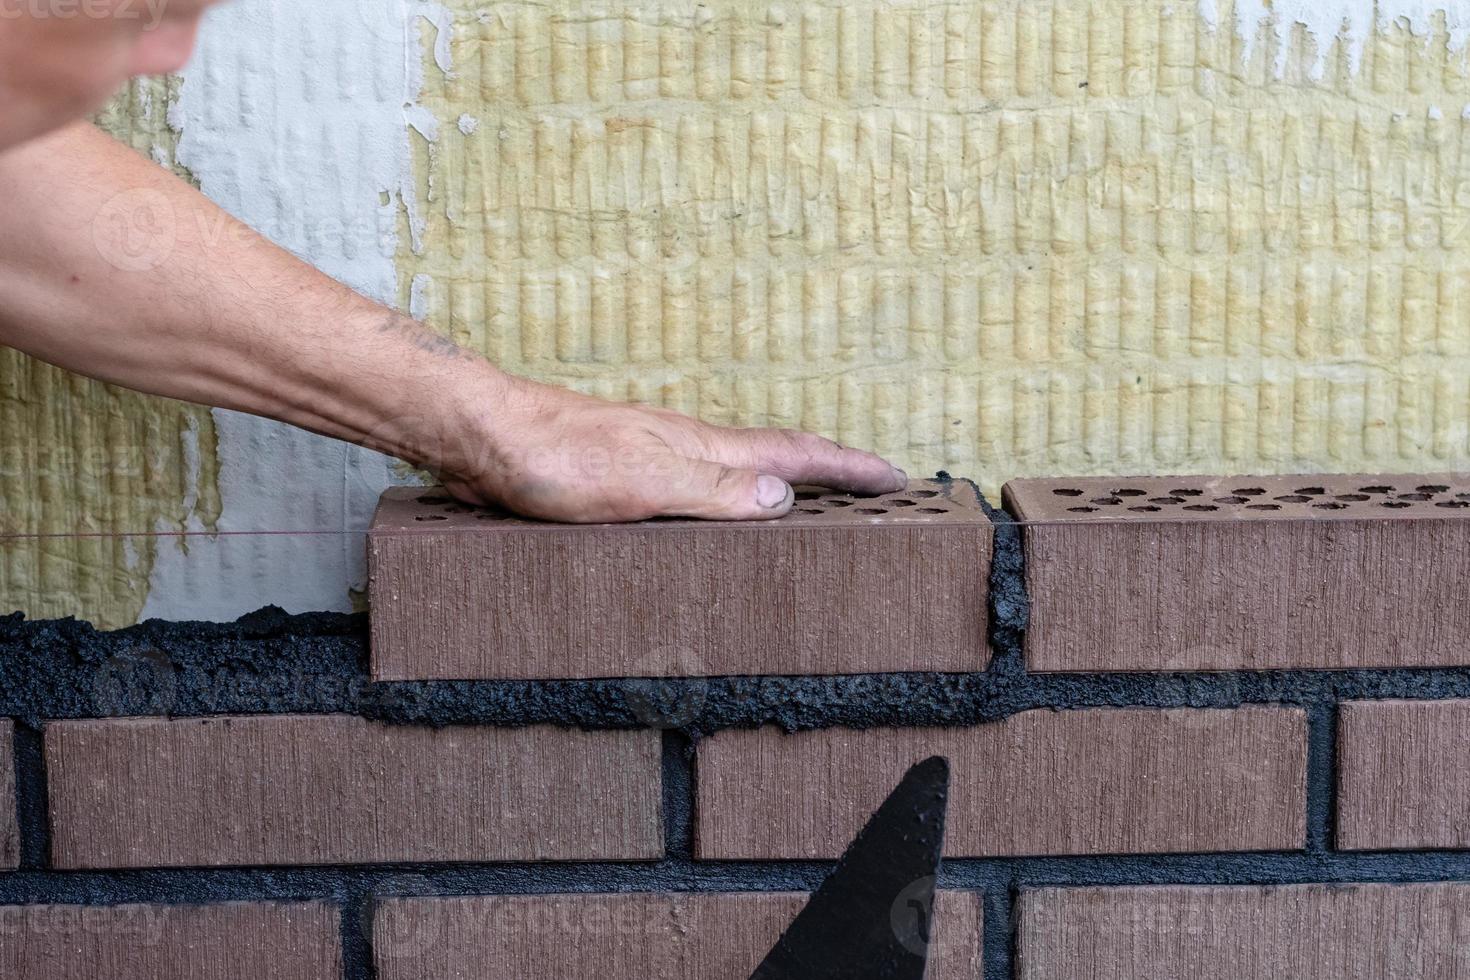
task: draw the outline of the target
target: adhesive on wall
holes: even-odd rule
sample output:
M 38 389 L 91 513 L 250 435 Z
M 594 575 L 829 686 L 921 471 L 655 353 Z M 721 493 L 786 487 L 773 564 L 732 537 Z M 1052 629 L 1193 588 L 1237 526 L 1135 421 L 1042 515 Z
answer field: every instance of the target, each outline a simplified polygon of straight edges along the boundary
M 98 536 L 99 532 L 146 532 L 178 530 L 187 524 L 211 528 L 219 515 L 214 427 L 209 412 L 196 406 L 154 398 L 84 379 L 0 346 L 0 536 L 0 607 L 22 609 L 36 616 L 76 615 L 119 626 L 134 621 L 144 606 L 159 539 L 147 534 L 126 538 Z M 112 134 L 187 178 L 175 161 L 176 136 L 164 117 L 178 80 L 148 80 L 132 83 L 101 115 L 98 122 Z
M 1421 5 L 1275 4 L 1035 0 L 663 4 L 454 0 L 449 71 L 426 50 L 423 99 L 439 125 L 412 131 L 423 228 L 399 253 L 400 295 L 412 284 L 434 323 L 514 371 L 608 396 L 658 403 L 722 423 L 796 425 L 886 453 L 915 473 L 939 468 L 978 475 L 988 490 L 1015 474 L 1393 469 L 1470 465 L 1470 215 L 1466 57 L 1462 22 Z
M 246 0 L 211 11 L 197 55 L 186 70 L 174 116 L 182 131 L 179 153 L 210 198 L 269 238 L 367 295 L 386 300 L 395 293 L 396 200 L 408 173 L 405 108 L 416 70 L 406 62 L 415 4 L 403 0 L 322 0 L 306 5 L 280 0 Z M 348 609 L 365 578 L 363 534 L 378 495 L 392 479 L 386 457 L 290 427 L 232 411 L 212 412 L 219 439 L 222 509 L 218 529 L 233 532 L 336 532 L 246 534 L 170 541 L 161 546 L 144 614 L 166 618 L 232 619 L 269 600 L 292 611 Z

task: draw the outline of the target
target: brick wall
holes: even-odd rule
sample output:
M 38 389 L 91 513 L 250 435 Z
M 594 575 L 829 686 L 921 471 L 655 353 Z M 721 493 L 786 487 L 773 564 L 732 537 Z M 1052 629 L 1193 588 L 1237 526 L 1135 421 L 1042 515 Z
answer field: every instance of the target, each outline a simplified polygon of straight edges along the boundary
M 426 491 L 391 495 L 372 538 L 374 618 L 261 611 L 231 624 L 159 623 L 102 633 L 81 622 L 0 619 L 0 842 L 0 978 L 429 980 L 448 976 L 744 979 L 905 767 L 935 752 L 950 758 L 953 776 L 946 857 L 933 919 L 930 978 L 1325 977 L 1470 977 L 1470 477 L 1321 476 L 1014 481 L 995 511 L 967 483 L 938 479 L 874 501 L 805 493 L 796 514 L 775 524 L 552 528 L 467 509 Z

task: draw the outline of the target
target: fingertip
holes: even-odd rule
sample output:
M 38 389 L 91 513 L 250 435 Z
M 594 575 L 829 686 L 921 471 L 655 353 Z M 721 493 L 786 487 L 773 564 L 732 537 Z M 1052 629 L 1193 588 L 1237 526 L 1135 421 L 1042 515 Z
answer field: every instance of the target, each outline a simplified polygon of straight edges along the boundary
M 909 479 L 905 471 L 889 463 L 877 455 L 858 450 L 845 450 L 850 464 L 844 471 L 846 485 L 838 488 L 861 494 L 883 494 L 906 490 L 909 484 Z
M 776 476 L 762 473 L 756 480 L 756 504 L 763 511 L 783 512 L 790 507 L 794 499 L 794 491 L 786 481 Z

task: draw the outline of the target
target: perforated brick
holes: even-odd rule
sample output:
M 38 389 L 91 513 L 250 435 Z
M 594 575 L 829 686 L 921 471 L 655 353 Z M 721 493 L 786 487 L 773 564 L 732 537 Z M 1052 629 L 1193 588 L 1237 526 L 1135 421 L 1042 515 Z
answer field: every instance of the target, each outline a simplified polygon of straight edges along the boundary
M 390 899 L 379 902 L 374 919 L 374 949 L 379 980 L 438 980 L 449 977 L 493 977 L 497 980 L 623 980 L 627 978 L 678 978 L 682 980 L 746 980 L 804 904 L 805 895 L 773 894 L 688 894 L 560 895 Z M 937 892 L 930 935 L 929 980 L 977 980 L 982 974 L 981 944 L 982 910 L 978 893 Z
M 651 860 L 662 855 L 660 737 L 655 731 L 589 732 L 543 727 L 517 729 L 391 726 L 335 715 L 52 722 L 45 733 L 54 863 L 63 868 L 265 865 L 419 861 Z
M 1463 583 L 1470 580 L 1470 476 L 1434 475 L 1320 475 L 1277 477 L 1174 477 L 1017 480 L 1005 485 L 1006 508 L 1028 524 L 1024 530 L 1027 582 L 1031 604 L 1025 651 L 1029 668 L 1041 671 L 1130 671 L 1439 666 L 1470 663 L 1470 603 L 1465 603 Z
M 972 671 L 986 667 L 987 586 L 993 530 L 970 483 L 919 481 L 902 492 L 872 499 L 803 490 L 791 515 L 772 522 L 655 521 L 624 525 L 572 526 L 533 522 L 463 506 L 436 491 L 390 489 L 380 501 L 370 538 L 373 670 L 377 678 L 525 678 L 850 673 L 911 670 Z
M 1470 848 L 1470 771 L 1465 764 L 1470 755 L 1470 700 L 1420 701 L 1349 702 L 1341 706 L 1338 731 L 1337 845 L 1346 849 Z
M 170 905 L 71 906 L 60 905 L 0 906 L 0 976 L 10 980 L 314 980 L 339 980 L 342 973 L 339 908 L 329 903 L 282 904 L 234 902 L 202 906 Z
M 1133 980 L 1150 977 L 1177 980 L 1328 980 L 1367 978 L 1374 980 L 1465 980 L 1470 977 L 1470 953 L 1466 925 L 1470 918 L 1470 886 L 1462 884 L 1328 885 L 1313 884 L 1264 887 L 1189 887 L 1049 888 L 1024 891 L 1020 899 L 1019 980 Z
M 698 855 L 707 859 L 828 858 L 838 856 L 909 766 L 935 753 L 949 757 L 952 775 L 945 853 L 950 856 L 1147 853 L 1295 849 L 1305 843 L 1305 716 L 1299 709 L 1253 707 L 1237 709 L 1102 709 L 1025 712 L 996 723 L 961 729 L 826 729 L 786 735 L 775 729 L 722 732 L 699 742 Z

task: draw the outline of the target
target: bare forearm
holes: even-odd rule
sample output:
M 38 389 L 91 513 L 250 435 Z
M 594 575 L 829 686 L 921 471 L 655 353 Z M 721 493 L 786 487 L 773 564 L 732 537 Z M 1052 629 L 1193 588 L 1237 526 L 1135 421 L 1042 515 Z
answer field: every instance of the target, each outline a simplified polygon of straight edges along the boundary
M 462 431 L 469 419 L 488 410 L 503 379 L 491 366 L 327 277 L 232 219 L 197 191 L 91 127 L 80 124 L 0 156 L 0 187 L 7 205 L 0 217 L 0 341 L 63 367 L 142 391 L 264 415 L 413 458 L 416 444 L 436 436 L 409 428 Z
M 791 483 L 815 483 L 876 494 L 902 486 L 907 478 L 880 458 L 809 434 L 778 430 L 717 428 L 662 409 L 614 404 L 504 375 L 490 364 L 323 275 L 230 218 L 192 188 L 88 127 L 74 126 L 0 157 L 0 341 L 71 370 L 148 392 L 267 416 L 383 450 L 434 469 L 452 493 L 472 502 L 499 503 L 532 516 L 579 521 L 624 520 L 663 515 L 756 519 L 780 516 L 792 506 Z

